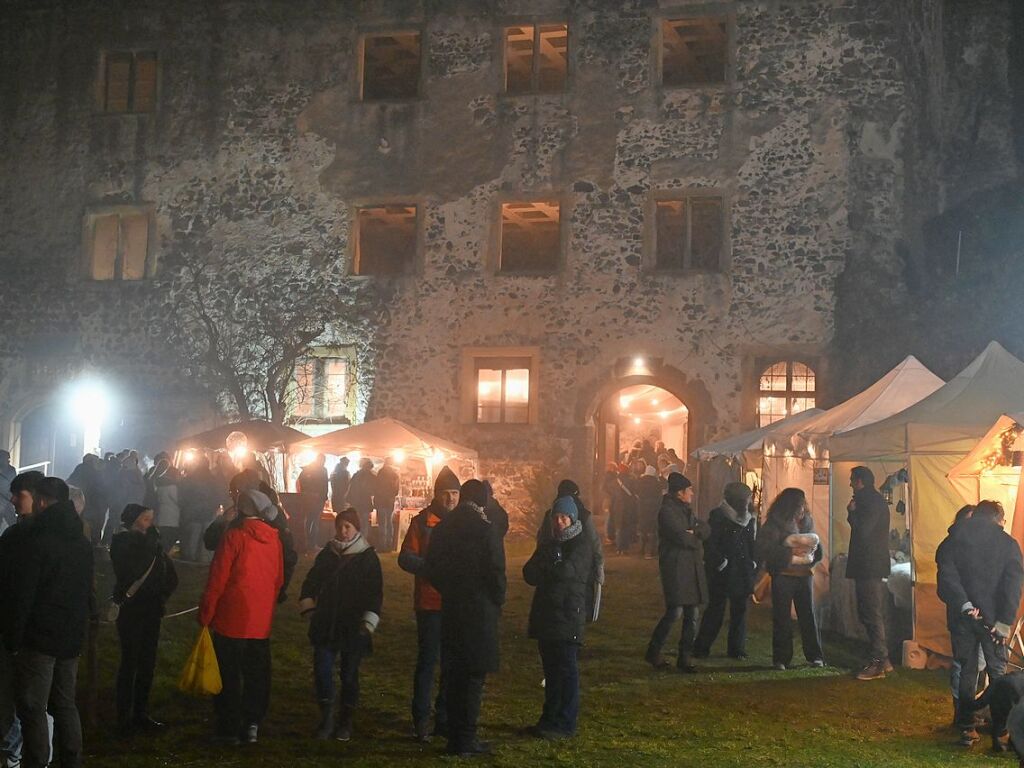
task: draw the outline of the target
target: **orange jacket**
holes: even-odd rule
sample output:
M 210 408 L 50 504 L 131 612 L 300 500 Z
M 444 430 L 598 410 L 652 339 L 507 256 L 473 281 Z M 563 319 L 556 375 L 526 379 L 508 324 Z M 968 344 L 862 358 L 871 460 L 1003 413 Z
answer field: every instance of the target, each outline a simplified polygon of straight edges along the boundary
M 434 501 L 429 506 L 416 515 L 411 522 L 403 541 L 398 560 L 399 567 L 415 576 L 414 607 L 416 611 L 441 611 L 441 595 L 421 574 L 426 558 L 432 530 L 442 520 L 434 511 Z

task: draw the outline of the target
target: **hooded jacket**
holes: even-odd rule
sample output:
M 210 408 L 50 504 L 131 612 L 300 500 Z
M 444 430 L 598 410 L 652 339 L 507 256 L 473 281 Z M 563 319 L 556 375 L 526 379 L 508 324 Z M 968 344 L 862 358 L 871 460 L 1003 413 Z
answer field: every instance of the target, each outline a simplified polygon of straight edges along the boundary
M 240 525 L 231 524 L 226 531 L 211 564 L 207 584 L 199 606 L 199 623 L 226 637 L 242 639 L 264 639 L 270 636 L 273 613 L 279 592 L 284 584 L 284 566 L 281 540 L 277 529 L 260 519 L 248 517 L 242 519 Z
M 80 655 L 94 601 L 93 588 L 93 554 L 91 544 L 83 535 L 83 525 L 71 501 L 61 501 L 34 515 L 11 585 L 11 607 L 10 629 L 5 638 L 11 652 L 26 649 L 59 659 L 73 658 Z

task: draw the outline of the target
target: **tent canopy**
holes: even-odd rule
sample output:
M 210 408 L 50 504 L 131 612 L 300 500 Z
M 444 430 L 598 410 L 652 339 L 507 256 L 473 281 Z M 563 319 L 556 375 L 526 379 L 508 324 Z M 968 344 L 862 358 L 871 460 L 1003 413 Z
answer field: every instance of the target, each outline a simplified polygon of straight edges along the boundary
M 901 456 L 911 453 L 965 454 L 971 450 L 999 416 L 1008 411 L 1024 410 L 1024 364 L 993 340 L 978 357 L 952 380 L 909 408 L 873 424 L 837 433 L 830 441 L 831 459 L 836 460 L 865 460 Z
M 272 448 L 288 446 L 306 439 L 307 435 L 289 427 L 260 420 L 249 420 L 227 424 L 180 440 L 176 446 L 178 450 L 191 449 L 224 449 L 226 438 L 233 432 L 241 432 L 246 435 L 249 449 L 258 452 L 264 452 Z
M 357 451 L 367 456 L 386 457 L 399 449 L 408 456 L 424 459 L 432 459 L 436 451 L 473 460 L 477 459 L 477 451 L 433 435 L 392 418 L 382 418 L 335 431 L 313 438 L 306 438 L 294 448 L 338 455 Z
M 765 438 L 770 434 L 795 434 L 802 425 L 812 418 L 825 413 L 820 409 L 812 408 L 776 422 L 771 425 L 732 436 L 717 442 L 706 445 L 692 452 L 691 457 L 704 462 L 717 457 L 724 457 L 737 460 L 742 458 L 752 465 L 760 465 L 760 456 Z
M 991 460 L 1002 452 L 1004 435 L 1012 432 L 1011 437 L 1015 437 L 1024 427 L 1024 413 L 1003 414 L 978 443 L 948 474 L 949 480 L 967 503 L 976 504 L 980 498 L 978 480 L 985 470 L 996 468 L 999 463 Z

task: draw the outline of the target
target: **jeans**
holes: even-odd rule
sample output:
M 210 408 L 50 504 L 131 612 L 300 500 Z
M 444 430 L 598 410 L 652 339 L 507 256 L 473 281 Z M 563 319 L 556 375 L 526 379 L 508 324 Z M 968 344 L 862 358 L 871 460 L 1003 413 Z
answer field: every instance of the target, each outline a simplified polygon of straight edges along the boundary
M 668 606 L 665 613 L 656 626 L 650 641 L 649 652 L 659 652 L 665 643 L 674 623 L 682 617 L 682 629 L 678 649 L 677 666 L 681 667 L 689 664 L 693 649 L 697 626 L 698 606 Z
M 705 611 L 694 646 L 695 650 L 704 655 L 708 654 L 720 631 L 724 620 L 726 603 L 728 602 L 730 615 L 727 648 L 728 656 L 737 657 L 745 654 L 746 632 L 746 617 L 749 595 L 729 595 L 726 591 L 713 591 L 711 593 L 710 601 Z
M 120 611 L 116 624 L 121 650 L 121 660 L 117 675 L 116 691 L 118 720 L 121 725 L 129 725 L 131 720 L 148 716 L 148 700 L 153 681 L 162 616 L 162 605 L 150 603 L 132 607 L 129 601 Z
M 791 609 L 795 605 L 804 655 L 807 661 L 812 662 L 823 658 L 820 638 L 813 611 L 812 576 L 791 576 L 779 574 L 773 575 L 771 584 L 773 629 L 772 638 L 772 650 L 773 664 L 789 665 L 793 656 L 793 635 Z
M 5 759 L 16 761 L 21 759 L 21 746 L 22 742 L 20 722 L 17 716 L 15 702 L 14 658 L 7 651 L 0 642 L 0 751 Z
M 467 671 L 464 664 L 453 663 L 448 673 L 447 686 L 448 726 L 448 738 L 447 747 L 449 751 L 458 752 L 473 745 L 477 740 L 477 727 L 482 699 L 485 675 Z
M 333 675 L 335 662 L 339 660 L 339 674 L 341 689 L 340 703 L 344 707 L 356 708 L 359 700 L 359 667 L 364 652 L 360 649 L 349 651 L 337 651 L 330 647 L 314 647 L 313 660 L 315 689 L 318 702 L 333 702 L 335 693 Z
M 271 656 L 269 639 L 241 639 L 225 637 L 214 632 L 212 636 L 223 685 L 221 693 L 215 696 L 214 701 L 218 736 L 238 737 L 245 726 L 262 723 L 268 709 L 271 683 Z
M 867 631 L 870 650 L 870 658 L 885 661 L 889 656 L 886 640 L 885 613 L 885 607 L 887 603 L 888 591 L 882 579 L 855 579 L 855 588 L 858 619 Z
M 443 728 L 448 721 L 447 695 L 448 669 L 449 663 L 441 642 L 441 611 L 416 611 L 417 631 L 417 659 L 414 677 L 412 708 L 413 723 L 417 723 L 430 718 L 430 704 L 435 668 L 440 664 L 440 676 L 436 698 L 434 702 L 435 724 Z
M 314 552 L 320 545 L 319 541 L 320 537 L 321 519 L 326 502 L 326 498 L 319 500 L 319 504 L 315 510 L 311 510 L 310 514 L 305 522 L 305 528 L 307 549 Z M 365 528 L 361 530 L 369 530 Z
M 543 710 L 538 726 L 544 730 L 550 730 L 569 735 L 575 734 L 580 704 L 579 673 L 578 657 L 580 645 L 569 641 L 548 641 L 540 640 L 538 644 L 545 680 L 545 693 Z
M 79 715 L 75 702 L 75 693 L 78 658 L 59 659 L 29 650 L 22 650 L 15 659 L 16 700 L 18 716 L 21 722 L 23 740 L 22 765 L 26 768 L 44 768 L 50 761 L 50 739 L 47 712 L 53 715 L 55 723 L 55 743 L 57 755 L 62 768 L 79 768 L 82 764 L 82 733 Z
M 995 642 L 990 634 L 981 623 L 968 617 L 958 616 L 949 626 L 954 657 L 960 665 L 959 691 L 958 702 L 973 702 L 976 696 L 979 671 L 979 648 L 983 655 L 990 683 L 1005 674 L 1008 660 L 1009 650 L 1007 645 Z M 960 706 L 958 710 L 958 726 L 965 728 L 974 727 L 974 710 L 966 706 Z
M 375 505 L 377 509 L 377 515 L 380 550 L 386 552 L 393 551 L 395 547 L 394 536 L 393 516 L 396 496 L 388 498 L 382 498 L 379 503 L 375 499 Z

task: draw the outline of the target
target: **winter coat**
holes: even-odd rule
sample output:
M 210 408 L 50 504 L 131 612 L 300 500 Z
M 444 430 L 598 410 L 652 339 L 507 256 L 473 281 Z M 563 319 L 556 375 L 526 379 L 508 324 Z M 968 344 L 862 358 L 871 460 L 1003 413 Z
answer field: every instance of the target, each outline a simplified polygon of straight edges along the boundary
M 400 491 L 400 477 L 395 470 L 387 466 L 382 466 L 376 475 L 374 487 L 374 504 L 380 514 L 389 514 L 393 512 L 394 502 Z
M 883 496 L 873 488 L 865 488 L 854 493 L 855 509 L 847 514 L 851 530 L 848 557 L 845 575 L 850 579 L 882 579 L 890 575 L 889 535 L 890 519 L 889 507 Z
M 346 507 L 348 503 L 348 494 L 351 481 L 351 476 L 348 470 L 341 469 L 339 465 L 330 476 L 331 496 L 332 507 L 336 514 Z
M 156 500 L 155 521 L 158 527 L 173 528 L 181 527 L 181 514 L 179 500 L 178 478 L 169 472 L 155 478 L 153 483 Z
M 663 498 L 658 517 L 659 551 L 659 569 L 666 606 L 671 607 L 701 605 L 708 601 L 708 591 L 703 556 L 703 543 L 711 533 L 708 524 L 698 519 L 689 504 L 667 494 Z
M 100 470 L 96 465 L 81 462 L 73 471 L 67 480 L 68 485 L 79 488 L 85 496 L 85 507 L 81 515 L 88 520 L 102 519 L 108 505 L 108 500 L 105 495 Z
M 587 590 L 593 576 L 594 552 L 592 540 L 581 528 L 575 537 L 560 543 L 550 536 L 543 539 L 522 569 L 525 582 L 536 588 L 531 605 L 528 628 L 529 637 L 537 640 L 582 643 L 587 615 Z
M 499 664 L 498 624 L 506 593 L 505 554 L 502 541 L 479 507 L 463 502 L 434 528 L 424 567 L 424 574 L 442 596 L 442 642 L 453 664 L 459 665 L 471 674 L 483 674 L 497 671 Z
M 658 515 L 664 488 L 662 483 L 657 477 L 645 475 L 637 480 L 634 487 L 637 493 L 637 501 L 639 528 L 642 534 L 652 534 L 656 532 L 658 524 Z
M 424 574 L 424 568 L 433 530 L 441 521 L 444 512 L 434 501 L 413 518 L 404 538 L 398 558 L 399 567 L 406 572 L 414 574 L 414 610 L 419 611 L 440 611 L 442 602 L 440 594 L 426 578 Z
M 755 520 L 749 512 L 743 517 L 724 502 L 712 510 L 709 517 L 710 536 L 705 547 L 705 563 L 711 594 L 744 597 L 752 593 L 756 568 L 755 550 Z
M 372 470 L 359 469 L 353 476 L 349 486 L 348 503 L 362 514 L 368 514 L 373 508 L 373 498 L 376 482 L 376 476 Z
M 19 573 L 21 560 L 25 555 L 34 516 L 19 517 L 16 523 L 4 530 L 0 538 L 0 639 L 6 638 L 11 629 L 11 620 L 13 619 L 14 599 L 13 585 L 15 576 Z
M 226 490 L 219 483 L 210 470 L 199 469 L 182 479 L 178 487 L 179 503 L 181 511 L 181 525 L 198 524 L 207 525 L 215 516 L 219 506 L 229 500 L 226 496 Z
M 259 519 L 249 517 L 234 521 L 227 529 L 211 563 L 207 584 L 201 599 L 199 609 L 199 623 L 226 637 L 244 639 L 264 639 L 269 637 L 275 603 L 284 583 L 284 566 L 281 540 L 278 531 L 271 525 Z
M 283 557 L 283 582 L 277 602 L 284 602 L 298 560 L 287 518 L 279 513 L 273 520 L 263 521 L 277 530 L 281 542 Z M 209 551 L 216 552 L 225 534 L 237 520 L 230 522 L 222 515 L 218 515 L 207 527 L 203 535 L 204 548 Z
M 1024 570 L 1020 545 L 996 523 L 983 517 L 971 517 L 955 527 L 948 545 L 943 548 L 939 565 L 938 596 L 958 615 L 967 602 L 979 609 L 984 620 L 991 624 L 998 622 L 1012 626 L 1015 622 L 1024 583 Z
M 83 535 L 83 525 L 71 501 L 61 501 L 54 504 L 35 515 L 23 544 L 25 548 L 17 563 L 17 570 L 10 585 L 4 587 L 11 589 L 11 611 L 10 630 L 5 638 L 11 651 L 29 650 L 60 659 L 76 658 L 81 652 L 89 620 L 95 601 L 93 591 L 93 552 L 91 544 Z
M 774 577 L 778 575 L 810 575 L 814 564 L 821 560 L 823 551 L 819 542 L 812 556 L 812 566 L 795 566 L 793 562 L 793 548 L 786 543 L 789 537 L 796 534 L 808 534 L 814 532 L 813 519 L 808 515 L 801 520 L 788 524 L 771 515 L 761 527 L 757 534 L 754 551 L 757 562 Z
M 144 504 L 146 494 L 146 480 L 140 469 L 136 466 L 130 467 L 123 467 L 120 471 L 119 487 L 121 492 L 120 506 L 116 511 L 118 517 L 128 503 Z
M 500 539 L 504 539 L 508 532 L 509 528 L 509 519 L 507 511 L 495 498 L 491 497 L 485 507 L 484 513 L 487 518 L 493 525 L 496 532 Z
M 164 552 L 157 528 L 152 526 L 144 533 L 131 529 L 121 531 L 113 536 L 110 548 L 110 558 L 115 577 L 112 598 L 125 611 L 141 610 L 150 607 L 162 613 L 165 603 L 178 586 L 178 578 L 173 562 Z M 146 579 L 130 599 L 126 599 L 126 592 L 136 581 L 146 575 Z
M 309 638 L 314 647 L 325 647 L 344 652 L 360 649 L 367 653 L 372 652 L 371 633 L 379 621 L 383 597 L 382 573 L 379 559 L 375 551 L 361 535 L 344 551 L 339 541 L 331 540 L 318 554 L 302 585 L 300 596 L 300 607 L 314 606 L 309 631 Z
M 329 495 L 328 490 L 328 474 L 325 468 L 321 466 L 306 466 L 300 473 L 297 479 L 298 488 L 300 493 L 312 495 L 325 502 Z
M 579 498 L 574 496 L 574 500 L 579 511 L 578 518 L 582 525 L 584 536 L 589 539 L 594 554 L 593 569 L 590 578 L 591 583 L 588 588 L 588 606 L 592 606 L 593 598 L 593 584 L 605 584 L 605 575 L 602 538 L 595 525 L 592 513 L 587 509 Z M 552 538 L 552 510 L 549 509 L 545 514 L 537 533 L 537 544 L 539 545 Z

